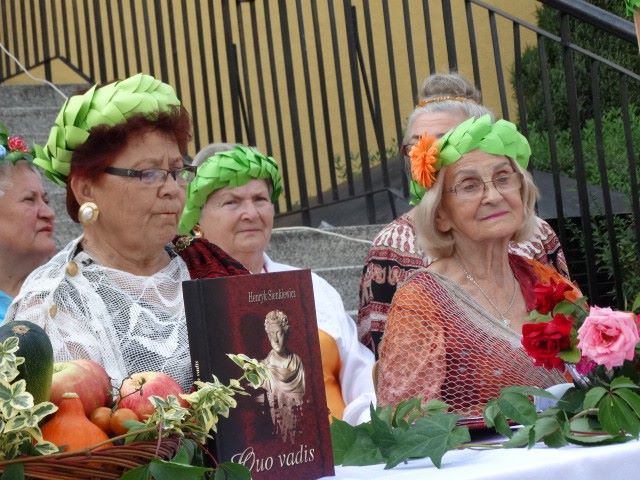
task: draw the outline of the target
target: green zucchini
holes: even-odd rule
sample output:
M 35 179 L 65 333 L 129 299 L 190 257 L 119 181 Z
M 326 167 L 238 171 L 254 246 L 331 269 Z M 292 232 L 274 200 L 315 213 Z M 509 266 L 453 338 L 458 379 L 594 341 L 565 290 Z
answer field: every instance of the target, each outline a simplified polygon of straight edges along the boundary
M 48 336 L 42 328 L 32 322 L 15 320 L 0 325 L 0 342 L 11 336 L 19 337 L 19 349 L 16 355 L 25 358 L 24 363 L 18 367 L 19 373 L 18 379 L 24 379 L 26 383 L 26 390 L 33 395 L 35 404 L 49 401 L 51 388 L 54 362 L 52 345 Z

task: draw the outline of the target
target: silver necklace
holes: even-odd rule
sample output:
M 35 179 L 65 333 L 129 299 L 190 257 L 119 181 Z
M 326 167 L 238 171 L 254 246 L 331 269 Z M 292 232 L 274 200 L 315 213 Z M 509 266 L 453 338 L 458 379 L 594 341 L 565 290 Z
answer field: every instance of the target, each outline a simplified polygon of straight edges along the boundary
M 467 271 L 459 260 L 455 256 L 454 259 L 464 274 L 467 279 L 477 288 L 482 295 L 493 308 L 499 315 L 502 322 L 505 326 L 510 326 L 511 324 L 510 320 L 504 316 L 511 310 L 515 300 L 516 286 L 516 279 L 512 271 L 513 283 L 513 289 L 510 301 L 506 309 L 504 312 L 498 309 L 498 308 L 480 286 L 476 281 L 472 275 Z

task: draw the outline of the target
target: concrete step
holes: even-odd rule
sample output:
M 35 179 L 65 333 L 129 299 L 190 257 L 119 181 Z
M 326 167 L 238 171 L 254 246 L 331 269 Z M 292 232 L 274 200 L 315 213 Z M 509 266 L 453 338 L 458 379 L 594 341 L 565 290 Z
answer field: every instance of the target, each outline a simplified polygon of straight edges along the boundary
M 267 252 L 273 260 L 303 268 L 309 268 L 329 282 L 341 295 L 345 308 L 354 318 L 358 308 L 358 295 L 360 279 L 365 259 L 371 245 L 371 241 L 381 229 L 383 225 L 361 225 L 363 226 L 331 227 L 317 229 L 305 227 L 293 227 L 277 228 L 273 230 L 271 241 Z
M 0 118 L 0 122 L 6 126 L 10 134 L 19 135 L 23 137 L 28 145 L 36 144 L 43 145 L 47 141 L 50 129 L 54 122 L 60 108 L 59 106 L 23 106 L 21 107 L 12 107 L 3 109 Z
M 65 99 L 51 87 L 47 85 L 0 85 L 0 105 L 7 107 L 33 106 L 50 107 L 60 107 Z M 86 89 L 89 85 L 56 85 L 65 95 L 69 96 L 82 89 Z
M 371 244 L 371 240 L 380 229 L 380 226 L 354 226 L 350 227 L 334 227 L 319 229 L 304 227 L 287 227 L 274 229 L 268 251 L 274 260 L 300 267 L 315 269 L 320 268 L 362 265 Z
M 354 317 L 358 309 L 359 300 L 358 296 L 359 292 L 359 284 L 363 266 L 350 266 L 312 269 L 312 271 L 320 276 L 335 288 L 340 294 L 344 304 L 345 309 Z

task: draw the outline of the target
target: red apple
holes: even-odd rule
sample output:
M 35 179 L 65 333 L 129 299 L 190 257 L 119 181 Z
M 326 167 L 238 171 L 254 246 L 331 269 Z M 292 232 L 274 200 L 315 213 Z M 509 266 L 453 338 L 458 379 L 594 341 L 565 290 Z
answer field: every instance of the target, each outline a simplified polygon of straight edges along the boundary
M 144 420 L 153 413 L 154 409 L 153 404 L 147 399 L 153 395 L 165 398 L 170 395 L 175 395 L 183 406 L 187 406 L 187 402 L 181 399 L 178 395 L 184 392 L 181 387 L 175 380 L 165 373 L 159 372 L 141 372 L 133 374 L 124 380 L 119 392 L 120 401 L 118 401 L 117 408 L 129 408 L 135 412 L 140 420 Z
M 95 361 L 88 359 L 79 359 L 72 361 L 91 371 L 92 371 L 95 378 L 99 381 L 101 390 L 105 392 L 107 396 L 107 402 L 108 407 L 111 404 L 113 395 L 113 388 L 110 377 L 102 365 Z
M 95 408 L 102 406 L 109 406 L 111 400 L 111 396 L 105 389 L 100 374 L 96 369 L 88 366 L 84 366 L 76 361 L 71 361 L 67 362 L 58 362 L 54 363 L 50 401 L 58 405 L 62 399 L 63 394 L 69 392 L 75 392 L 79 396 L 84 408 L 87 418 Z

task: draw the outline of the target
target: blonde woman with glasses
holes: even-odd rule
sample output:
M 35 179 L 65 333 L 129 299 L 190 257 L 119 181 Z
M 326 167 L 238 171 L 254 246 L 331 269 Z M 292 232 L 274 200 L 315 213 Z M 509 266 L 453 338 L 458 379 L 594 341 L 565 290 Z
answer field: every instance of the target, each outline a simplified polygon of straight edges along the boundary
M 468 119 L 438 139 L 429 135 L 422 135 L 410 152 L 412 176 L 425 195 L 414 213 L 419 242 L 426 254 L 435 259 L 427 268 L 415 270 L 398 289 L 392 301 L 378 363 L 377 392 L 379 405 L 389 405 L 417 395 L 425 399 L 439 398 L 450 405 L 455 412 L 467 417 L 481 416 L 483 406 L 490 398 L 498 396 L 501 387 L 512 385 L 533 385 L 545 388 L 563 381 L 561 374 L 535 367 L 520 345 L 521 326 L 528 312 L 535 307 L 535 285 L 552 281 L 560 284 L 569 282 L 554 269 L 535 260 L 510 252 L 508 243 L 529 238 L 536 225 L 534 209 L 538 191 L 526 169 L 530 154 L 529 144 L 512 123 L 502 120 L 494 122 L 487 115 Z M 568 284 L 572 297 L 580 293 Z

